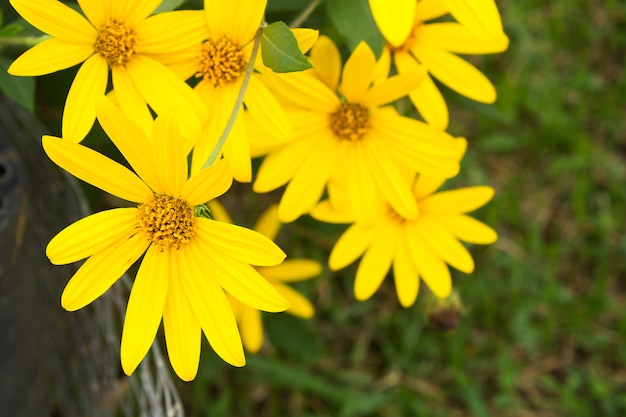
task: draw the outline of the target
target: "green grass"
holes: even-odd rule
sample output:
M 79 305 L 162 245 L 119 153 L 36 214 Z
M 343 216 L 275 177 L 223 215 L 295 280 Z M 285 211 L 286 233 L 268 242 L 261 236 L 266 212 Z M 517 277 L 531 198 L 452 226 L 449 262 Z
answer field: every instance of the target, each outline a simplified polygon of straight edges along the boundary
M 317 305 L 317 315 L 310 323 L 269 313 L 265 318 L 269 340 L 260 356 L 248 355 L 247 367 L 236 370 L 224 364 L 205 348 L 197 381 L 180 387 L 192 416 L 499 416 L 621 416 L 626 414 L 626 317 L 623 313 L 626 269 L 626 238 L 624 234 L 626 188 L 624 108 L 626 89 L 622 59 L 626 54 L 626 4 L 618 1 L 521 1 L 499 3 L 511 45 L 506 53 L 472 60 L 494 81 L 500 97 L 493 107 L 471 103 L 447 91 L 452 107 L 450 132 L 468 137 L 469 147 L 461 175 L 451 185 L 490 184 L 498 190 L 495 199 L 475 215 L 497 229 L 501 237 L 496 245 L 471 248 L 478 267 L 473 275 L 454 274 L 454 283 L 466 309 L 456 329 L 445 334 L 429 324 L 424 310 L 432 301 L 424 290 L 410 309 L 399 307 L 390 278 L 369 302 L 357 303 L 351 295 L 355 266 L 336 273 L 326 271 L 320 279 L 301 286 Z M 282 244 L 290 254 L 308 256 L 324 261 L 341 229 L 302 219 L 288 229 Z

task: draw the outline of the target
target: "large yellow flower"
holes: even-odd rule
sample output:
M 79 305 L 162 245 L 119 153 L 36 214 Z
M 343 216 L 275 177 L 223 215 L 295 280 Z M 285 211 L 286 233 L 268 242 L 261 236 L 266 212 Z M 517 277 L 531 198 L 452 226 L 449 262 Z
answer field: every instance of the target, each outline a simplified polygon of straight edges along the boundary
M 304 296 L 290 287 L 286 283 L 308 280 L 320 274 L 323 267 L 316 261 L 308 259 L 287 259 L 279 265 L 274 266 L 256 267 L 257 271 L 265 278 L 290 302 L 290 306 L 285 312 L 301 318 L 310 319 L 314 314 L 314 307 Z M 229 300 L 240 328 L 243 345 L 246 350 L 251 353 L 256 353 L 261 349 L 263 341 L 263 328 L 261 312 L 257 309 L 245 304 L 230 295 Z M 277 214 L 277 205 L 272 205 L 262 214 L 255 226 L 255 230 L 272 240 L 276 238 L 280 228 L 280 224 Z M 208 203 L 212 218 L 223 222 L 232 223 L 230 217 L 222 205 L 215 200 Z
M 418 71 L 387 78 L 387 72 L 382 73 L 370 48 L 363 42 L 358 45 L 344 66 L 340 84 L 341 62 L 339 51 L 329 38 L 321 37 L 310 53 L 315 70 L 277 75 L 270 73 L 264 74 L 272 83 L 279 96 L 285 101 L 285 109 L 293 126 L 293 140 L 268 154 L 260 168 L 253 189 L 258 192 L 270 191 L 289 182 L 279 206 L 279 219 L 287 223 L 307 212 L 317 203 L 329 181 L 344 183 L 354 215 L 363 222 L 375 216 L 374 206 L 380 195 L 407 218 L 414 218 L 419 213 L 405 176 L 418 172 L 449 178 L 457 174 L 459 168 L 451 136 L 424 123 L 399 115 L 392 106 L 383 106 L 400 98 L 416 87 L 424 74 Z
M 31 24 L 51 37 L 25 52 L 12 64 L 8 71 L 13 75 L 32 76 L 47 74 L 82 63 L 68 93 L 63 114 L 62 138 L 79 143 L 90 130 L 96 118 L 95 102 L 106 92 L 109 70 L 111 70 L 113 85 L 118 102 L 126 114 L 147 130 L 153 121 L 146 102 L 159 114 L 172 109 L 181 109 L 185 127 L 194 132 L 199 130 L 199 121 L 206 116 L 206 108 L 191 88 L 152 56 L 156 53 L 170 53 L 198 42 L 197 33 L 193 29 L 203 24 L 202 13 L 195 11 L 178 11 L 149 16 L 160 4 L 161 0 L 130 1 L 124 0 L 78 0 L 85 17 L 57 0 L 10 0 L 13 6 L 21 16 Z
M 210 109 L 203 136 L 197 141 L 192 158 L 192 172 L 198 171 L 204 164 L 216 145 L 217 138 L 221 135 L 234 108 L 244 80 L 247 67 L 251 59 L 254 37 L 262 22 L 267 0 L 242 0 L 231 2 L 219 0 L 204 0 L 204 10 L 205 22 L 201 28 L 193 28 L 199 35 L 200 40 L 179 53 L 163 55 L 162 59 L 183 79 L 195 78 L 199 81 L 194 88 Z M 245 107 L 253 117 L 275 136 L 287 140 L 291 135 L 291 129 L 281 106 L 260 79 L 257 73 L 253 73 L 248 82 L 244 98 Z M 223 148 L 223 154 L 232 168 L 235 179 L 242 182 L 251 182 L 252 176 L 249 148 L 245 126 L 240 112 L 236 119 Z M 318 33 L 312 30 L 299 30 L 299 34 L 308 39 L 307 44 L 312 45 Z M 260 59 L 254 61 L 255 66 L 259 65 Z
M 478 244 L 488 244 L 496 241 L 497 235 L 493 229 L 465 214 L 482 206 L 490 200 L 494 193 L 492 188 L 484 186 L 471 187 L 435 193 L 445 180 L 420 174 L 413 188 L 414 198 L 419 208 L 419 215 L 413 219 L 407 219 L 385 204 L 380 204 L 380 215 L 375 223 L 366 225 L 356 223 L 350 226 L 338 240 L 330 255 L 329 262 L 330 269 L 337 270 L 350 264 L 363 255 L 356 274 L 354 289 L 355 297 L 359 300 L 365 300 L 371 297 L 380 286 L 389 270 L 393 268 L 396 291 L 401 304 L 406 307 L 413 304 L 418 294 L 420 277 L 437 297 L 445 298 L 450 294 L 452 286 L 448 264 L 465 273 L 471 273 L 474 269 L 474 262 L 469 252 L 458 240 Z M 311 215 L 325 221 L 333 220 L 328 211 L 314 210 Z M 342 222 L 348 219 L 342 215 Z
M 257 232 L 202 217 L 204 203 L 224 193 L 233 181 L 227 163 L 220 161 L 187 179 L 187 158 L 180 141 L 179 125 L 172 112 L 156 119 L 151 140 L 106 98 L 97 108 L 99 122 L 137 174 L 100 154 L 79 144 L 48 136 L 43 137 L 44 150 L 55 163 L 77 177 L 122 199 L 136 203 L 136 207 L 111 209 L 91 215 L 67 227 L 52 239 L 45 251 L 53 264 L 65 264 L 88 258 L 67 284 L 61 299 L 62 307 L 71 311 L 82 308 L 103 294 L 131 265 L 145 253 L 132 288 L 125 317 L 121 343 L 121 360 L 124 371 L 131 375 L 150 348 L 162 317 L 169 357 L 174 369 L 182 380 L 195 378 L 199 361 L 201 329 L 218 355 L 235 366 L 243 366 L 245 362 L 241 341 L 234 317 L 223 290 L 227 291 L 244 303 L 265 311 L 283 311 L 290 305 L 250 264 L 264 266 L 279 264 L 286 256 L 273 242 Z
M 496 92 L 491 82 L 475 67 L 455 54 L 481 54 L 503 52 L 508 46 L 508 38 L 503 31 L 500 16 L 493 0 L 401 0 L 392 3 L 384 0 L 369 0 L 373 16 L 379 28 L 386 39 L 385 53 L 391 52 L 397 69 L 399 73 L 411 72 L 423 66 L 427 68 L 429 74 L 423 83 L 413 90 L 409 96 L 424 119 L 431 124 L 442 129 L 447 128 L 449 116 L 446 103 L 430 75 L 464 96 L 480 102 L 491 103 L 496 100 Z M 451 13 L 459 22 L 427 22 L 447 14 Z

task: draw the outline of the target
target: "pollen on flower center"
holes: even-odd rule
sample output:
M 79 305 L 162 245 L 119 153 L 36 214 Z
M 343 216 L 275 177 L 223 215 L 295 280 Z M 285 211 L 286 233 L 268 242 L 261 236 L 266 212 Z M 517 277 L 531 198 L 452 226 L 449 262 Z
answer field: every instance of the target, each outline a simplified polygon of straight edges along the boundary
M 148 240 L 152 241 L 152 243 L 160 246 L 162 250 L 168 248 L 178 249 L 189 242 L 194 235 L 195 231 L 194 226 L 195 222 L 192 207 L 188 205 L 185 201 L 165 195 L 157 195 L 155 194 L 151 202 L 138 205 L 139 213 L 138 217 L 140 225 L 145 232 Z
M 135 53 L 136 45 L 136 33 L 133 28 L 125 24 L 121 19 L 110 18 L 100 27 L 97 39 L 95 45 L 95 50 L 105 58 L 110 67 L 126 65 L 131 57 Z
M 342 139 L 353 140 L 360 140 L 365 134 L 369 127 L 369 113 L 368 109 L 357 103 L 351 103 L 345 102 L 340 105 L 338 109 L 330 115 L 330 125 L 332 130 L 336 136 Z
M 202 77 L 214 86 L 217 86 L 233 82 L 245 72 L 246 68 L 246 63 L 243 52 L 239 46 L 233 43 L 225 37 L 217 39 L 209 39 L 203 43 L 201 53 L 198 59 L 198 70 L 196 74 L 197 79 Z

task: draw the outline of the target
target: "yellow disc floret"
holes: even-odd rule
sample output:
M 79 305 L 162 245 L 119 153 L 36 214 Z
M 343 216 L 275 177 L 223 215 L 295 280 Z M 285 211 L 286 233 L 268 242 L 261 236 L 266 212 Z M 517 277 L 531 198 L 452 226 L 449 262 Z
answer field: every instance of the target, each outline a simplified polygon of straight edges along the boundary
M 233 43 L 225 37 L 216 39 L 210 39 L 204 42 L 202 47 L 202 51 L 198 59 L 198 69 L 196 73 L 197 79 L 202 77 L 215 86 L 234 82 L 246 71 L 246 63 L 243 52 L 239 46 Z
M 335 135 L 341 139 L 352 140 L 360 140 L 365 134 L 369 127 L 369 113 L 368 109 L 357 103 L 343 102 L 335 112 L 330 115 L 330 126 Z
M 110 67 L 126 65 L 131 57 L 135 53 L 136 45 L 136 33 L 133 28 L 125 24 L 122 20 L 110 18 L 100 27 L 97 39 L 94 47 L 96 51 L 105 58 Z
M 160 246 L 162 250 L 167 248 L 178 249 L 189 242 L 194 235 L 195 231 L 194 227 L 195 221 L 192 207 L 183 200 L 169 196 L 155 194 L 152 201 L 138 205 L 139 213 L 138 217 L 141 228 L 145 231 L 147 239 L 156 245 Z

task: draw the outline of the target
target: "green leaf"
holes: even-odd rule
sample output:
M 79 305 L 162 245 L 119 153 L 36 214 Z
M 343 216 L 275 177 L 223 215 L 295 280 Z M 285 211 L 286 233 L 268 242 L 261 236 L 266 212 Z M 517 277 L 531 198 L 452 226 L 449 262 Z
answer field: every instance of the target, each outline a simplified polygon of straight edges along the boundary
M 164 12 L 171 11 L 179 7 L 184 1 L 185 0 L 163 0 L 162 2 L 153 13 L 155 14 Z
M 9 97 L 32 112 L 34 109 L 34 98 L 35 82 L 33 77 L 19 77 L 13 76 L 7 73 L 7 70 L 13 61 L 5 57 L 0 57 L 0 89 Z
M 0 29 L 0 37 L 5 38 L 9 38 L 14 37 L 18 35 L 23 31 L 23 27 L 17 24 L 13 23 L 12 23 L 5 26 Z
M 384 37 L 380 32 L 373 18 L 369 7 L 368 0 L 326 0 L 326 11 L 329 18 L 345 41 L 350 50 L 354 50 L 359 43 L 364 40 L 374 52 L 377 57 L 380 56 L 385 43 Z
M 319 344 L 315 333 L 312 328 L 310 321 L 292 316 L 288 314 L 264 314 L 264 322 L 267 333 L 273 345 L 279 350 L 287 353 L 302 360 L 312 361 L 319 355 Z
M 312 68 L 312 65 L 299 49 L 296 39 L 287 25 L 283 22 L 278 21 L 271 24 L 263 28 L 261 40 L 261 52 L 264 65 L 270 68 L 275 72 L 280 73 L 303 71 Z

